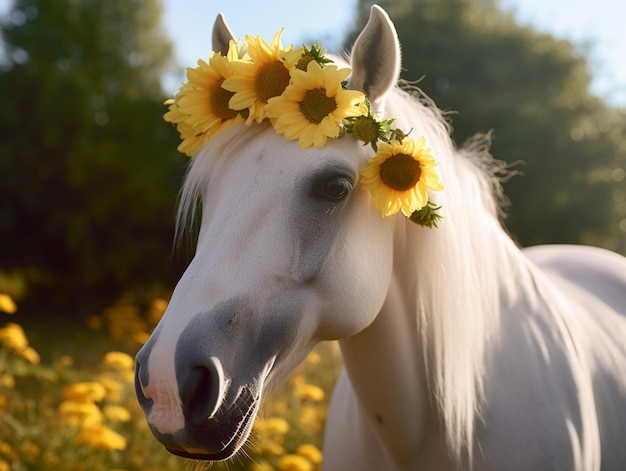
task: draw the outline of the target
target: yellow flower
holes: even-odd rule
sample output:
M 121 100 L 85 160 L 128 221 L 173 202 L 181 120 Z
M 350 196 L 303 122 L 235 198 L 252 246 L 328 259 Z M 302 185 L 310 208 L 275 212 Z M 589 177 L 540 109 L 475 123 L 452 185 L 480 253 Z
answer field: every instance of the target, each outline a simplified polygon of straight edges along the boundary
M 76 438 L 76 442 L 80 444 L 85 444 L 95 449 L 104 450 L 124 450 L 127 445 L 127 441 L 125 437 L 114 431 L 102 424 L 98 423 L 95 423 L 88 426 L 83 427 Z
M 210 135 L 205 133 L 197 133 L 193 127 L 184 122 L 187 117 L 188 116 L 180 112 L 177 101 L 176 99 L 169 99 L 164 103 L 169 106 L 169 111 L 164 115 L 164 119 L 169 122 L 176 124 L 176 126 L 181 138 L 181 142 L 177 149 L 188 156 L 193 156 L 198 149 L 209 139 Z M 177 95 L 177 97 L 182 96 L 183 88 Z
M 317 465 L 321 464 L 322 460 L 322 453 L 316 446 L 309 444 L 301 444 L 296 449 L 297 454 L 306 458 L 313 463 Z
M 101 422 L 102 418 L 102 413 L 96 404 L 92 403 L 81 403 L 70 401 L 64 401 L 59 406 L 59 414 L 70 424 L 83 426 Z
M 137 344 L 142 345 L 146 343 L 150 336 L 150 333 L 141 331 L 133 333 L 132 338 Z
M 322 68 L 317 62 L 313 61 L 308 64 L 306 71 L 297 69 L 292 72 L 292 82 L 281 96 L 271 99 L 266 107 L 268 114 L 277 118 L 274 123 L 274 128 L 276 132 L 283 134 L 289 139 L 298 139 L 301 148 L 316 147 L 324 146 L 328 137 L 335 138 L 340 135 L 343 119 L 356 116 L 362 115 L 364 110 L 362 105 L 365 100 L 364 94 L 359 91 L 343 89 L 342 83 L 350 73 L 350 68 L 339 69 L 332 64 Z
M 131 420 L 131 415 L 129 411 L 123 407 L 114 405 L 106 405 L 103 410 L 104 416 L 108 419 L 115 422 L 127 422 Z
M 407 217 L 426 206 L 428 202 L 428 189 L 440 191 L 443 187 L 434 168 L 438 163 L 430 154 L 430 149 L 424 149 L 425 139 L 421 137 L 416 141 L 410 138 L 405 138 L 402 142 L 394 141 L 380 144 L 378 153 L 361 172 L 361 186 L 362 190 L 371 192 L 372 204 L 381 210 L 384 217 L 393 215 L 400 211 Z
M 164 314 L 166 310 L 169 302 L 164 299 L 160 298 L 156 298 L 151 302 L 150 307 L 148 313 L 148 319 L 151 324 L 156 325 L 160 321 Z
M 260 122 L 268 116 L 266 106 L 270 99 L 281 95 L 290 83 L 290 73 L 295 67 L 302 54 L 302 49 L 293 50 L 293 45 L 283 49 L 280 40 L 283 28 L 274 37 L 269 45 L 260 37 L 246 36 L 247 53 L 250 60 L 246 58 L 231 62 L 230 66 L 235 75 L 226 79 L 222 85 L 224 89 L 234 93 L 228 104 L 234 110 L 248 110 L 248 124 L 254 121 Z
M 5 461 L 1 459 L 0 460 L 0 471 L 10 471 L 11 468 L 10 468 L 9 464 Z
M 231 109 L 228 104 L 234 93 L 223 88 L 222 85 L 225 80 L 233 75 L 230 64 L 239 59 L 239 49 L 233 40 L 231 42 L 228 53 L 224 56 L 217 52 L 212 52 L 208 63 L 199 59 L 197 68 L 187 68 L 187 81 L 173 99 L 168 100 L 164 103 L 169 106 L 169 110 L 164 116 L 164 120 L 176 124 L 182 140 L 178 150 L 191 156 L 211 137 L 228 126 L 244 122 L 242 115 L 239 111 Z
M 40 362 L 40 357 L 36 350 L 29 346 L 19 352 L 19 355 L 30 363 L 34 365 L 38 365 Z
M 0 329 L 0 343 L 5 345 L 8 348 L 16 352 L 20 352 L 24 350 L 28 347 L 28 342 L 24 330 L 19 324 L 13 323 L 8 323 L 5 327 Z
M 300 426 L 313 431 L 318 431 L 323 427 L 324 421 L 327 415 L 327 410 L 325 407 L 305 405 L 299 409 L 298 419 Z
M 9 443 L 0 441 L 0 453 L 11 459 L 15 458 L 15 452 L 13 448 Z
M 251 471 L 274 471 L 274 469 L 270 463 L 266 461 L 262 461 L 258 462 L 253 462 L 250 466 Z
M 257 418 L 254 424 L 254 428 L 257 433 L 266 434 L 277 434 L 282 435 L 286 434 L 289 430 L 289 423 L 285 419 L 277 417 L 271 417 L 266 419 Z
M 135 363 L 133 357 L 123 352 L 116 351 L 113 351 L 106 353 L 103 359 L 103 365 L 108 368 L 120 370 L 134 370 Z
M 315 351 L 311 351 L 306 358 L 306 362 L 311 365 L 318 365 L 321 361 L 321 357 L 319 353 Z
M 281 471 L 312 471 L 313 467 L 312 463 L 305 458 L 301 456 L 293 454 L 283 455 L 278 461 L 277 464 L 277 469 Z
M 105 388 L 107 401 L 108 400 L 115 402 L 119 402 L 122 398 L 122 394 L 124 390 L 124 385 L 112 378 L 105 376 L 99 376 L 98 380 L 103 386 Z
M 209 132 L 213 134 L 223 127 L 225 123 L 230 123 L 239 118 L 239 122 L 244 122 L 240 113 L 230 108 L 228 104 L 234 93 L 221 87 L 225 79 L 233 75 L 229 64 L 238 57 L 236 45 L 232 42 L 227 56 L 223 56 L 219 53 L 212 51 L 208 63 L 202 60 L 198 60 L 198 67 L 187 69 L 188 82 L 185 89 L 185 93 L 177 100 L 178 108 L 181 113 L 188 116 L 184 122 L 200 133 Z
M 0 293 L 0 311 L 4 312 L 8 314 L 13 314 L 17 311 L 17 307 L 15 303 L 11 297 L 7 294 Z
M 255 444 L 255 448 L 259 450 L 263 455 L 272 455 L 279 456 L 285 454 L 285 448 L 280 444 L 275 442 L 268 438 L 263 437 L 258 440 Z
M 14 389 L 15 385 L 15 379 L 13 375 L 8 373 L 1 376 L 0 377 L 0 386 L 1 386 L 7 389 Z
M 106 390 L 104 386 L 97 382 L 80 382 L 78 383 L 70 384 L 63 389 L 63 396 L 66 401 L 70 401 L 76 403 L 89 403 L 102 401 L 106 395 Z
M 315 385 L 309 384 L 302 384 L 296 388 L 295 393 L 298 398 L 315 402 L 319 402 L 323 400 L 325 396 L 323 389 Z

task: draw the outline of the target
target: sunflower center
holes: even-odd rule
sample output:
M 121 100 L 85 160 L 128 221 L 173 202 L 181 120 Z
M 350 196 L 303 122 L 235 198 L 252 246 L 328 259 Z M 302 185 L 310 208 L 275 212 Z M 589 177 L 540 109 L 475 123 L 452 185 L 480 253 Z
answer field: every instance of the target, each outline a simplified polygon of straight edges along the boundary
M 405 191 L 414 187 L 418 183 L 421 172 L 420 163 L 410 156 L 405 154 L 396 154 L 384 161 L 380 166 L 380 177 L 384 184 L 393 189 L 399 191 Z
M 299 104 L 300 110 L 306 119 L 311 123 L 318 124 L 338 107 L 334 97 L 328 97 L 325 90 L 321 88 L 307 90 L 303 99 Z
M 281 61 L 274 61 L 261 66 L 256 76 L 255 84 L 257 95 L 265 104 L 271 97 L 279 96 L 284 92 L 290 81 L 290 74 Z
M 304 55 L 300 58 L 296 64 L 296 68 L 300 70 L 307 71 L 307 67 L 309 63 L 316 59 L 313 55 L 307 54 L 309 55 Z
M 214 92 L 211 96 L 210 103 L 212 113 L 217 117 L 221 118 L 222 122 L 230 120 L 235 118 L 239 112 L 228 107 L 229 101 L 235 93 L 230 91 L 226 90 L 221 86 L 224 80 L 223 78 L 217 85 Z
M 366 143 L 372 143 L 378 141 L 378 134 L 380 126 L 373 117 L 365 116 L 361 116 L 356 118 L 353 124 L 352 131 L 353 137 L 356 139 Z

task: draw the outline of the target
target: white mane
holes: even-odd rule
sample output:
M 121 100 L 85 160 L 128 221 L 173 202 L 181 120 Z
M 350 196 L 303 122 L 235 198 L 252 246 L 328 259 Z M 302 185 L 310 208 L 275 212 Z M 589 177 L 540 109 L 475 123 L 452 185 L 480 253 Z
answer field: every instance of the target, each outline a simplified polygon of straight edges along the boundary
M 510 276 L 510 264 L 517 251 L 498 221 L 501 191 L 496 173 L 504 170 L 503 164 L 493 160 L 488 152 L 489 136 L 476 137 L 465 149 L 455 149 L 449 135 L 449 128 L 435 106 L 426 99 L 421 100 L 412 93 L 396 88 L 386 96 L 385 115 L 396 118 L 395 124 L 401 129 L 412 129 L 416 135 L 424 135 L 433 155 L 440 161 L 439 172 L 445 191 L 432 194 L 433 201 L 442 206 L 443 219 L 436 230 L 419 228 L 407 222 L 407 237 L 414 241 L 413 271 L 416 275 L 413 289 L 416 294 L 418 325 L 427 363 L 428 379 L 441 414 L 451 451 L 460 460 L 465 450 L 471 463 L 475 421 L 480 415 L 483 398 L 484 358 L 486 347 L 499 324 L 499 278 Z

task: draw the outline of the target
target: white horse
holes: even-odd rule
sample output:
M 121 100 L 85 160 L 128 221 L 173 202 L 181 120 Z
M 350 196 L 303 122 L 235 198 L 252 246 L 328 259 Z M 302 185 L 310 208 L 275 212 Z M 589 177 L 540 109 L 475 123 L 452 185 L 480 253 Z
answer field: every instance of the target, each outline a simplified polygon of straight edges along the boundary
M 395 119 L 399 127 L 423 134 L 441 166 L 437 167 L 446 190 L 436 195 L 443 217 L 436 230 L 419 226 L 400 216 L 382 218 L 366 192 L 356 191 L 369 150 L 350 137 L 332 140 L 325 147 L 303 150 L 265 125 L 233 126 L 205 144 L 194 157 L 182 192 L 181 220 L 185 219 L 199 196 L 204 204 L 196 253 L 173 294 L 167 313 L 137 356 L 136 390 L 154 434 L 170 452 L 195 459 L 220 460 L 234 455 L 246 441 L 268 384 L 280 381 L 322 340 L 339 339 L 345 367 L 333 394 L 324 443 L 325 470 L 581 470 L 626 470 L 626 259 L 594 247 L 550 246 L 519 250 L 498 221 L 497 184 L 491 159 L 475 149 L 456 150 L 438 110 L 397 87 L 401 55 L 394 27 L 384 11 L 374 6 L 369 20 L 351 54 L 349 88 L 364 91 L 376 109 Z M 232 34 L 220 16 L 214 28 L 214 50 L 225 51 Z

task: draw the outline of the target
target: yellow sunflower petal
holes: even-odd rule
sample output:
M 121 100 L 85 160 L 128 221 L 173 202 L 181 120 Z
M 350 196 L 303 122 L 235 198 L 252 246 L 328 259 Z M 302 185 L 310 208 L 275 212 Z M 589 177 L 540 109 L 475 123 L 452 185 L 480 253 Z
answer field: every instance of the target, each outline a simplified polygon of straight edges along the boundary
M 334 138 L 338 137 L 340 129 L 339 122 L 331 116 L 327 116 L 327 117 L 323 119 L 317 128 L 322 134 L 329 137 Z
M 315 130 L 314 126 L 310 125 L 311 124 L 306 124 L 303 129 L 298 139 L 300 147 L 304 149 L 314 146 L 314 134 Z

